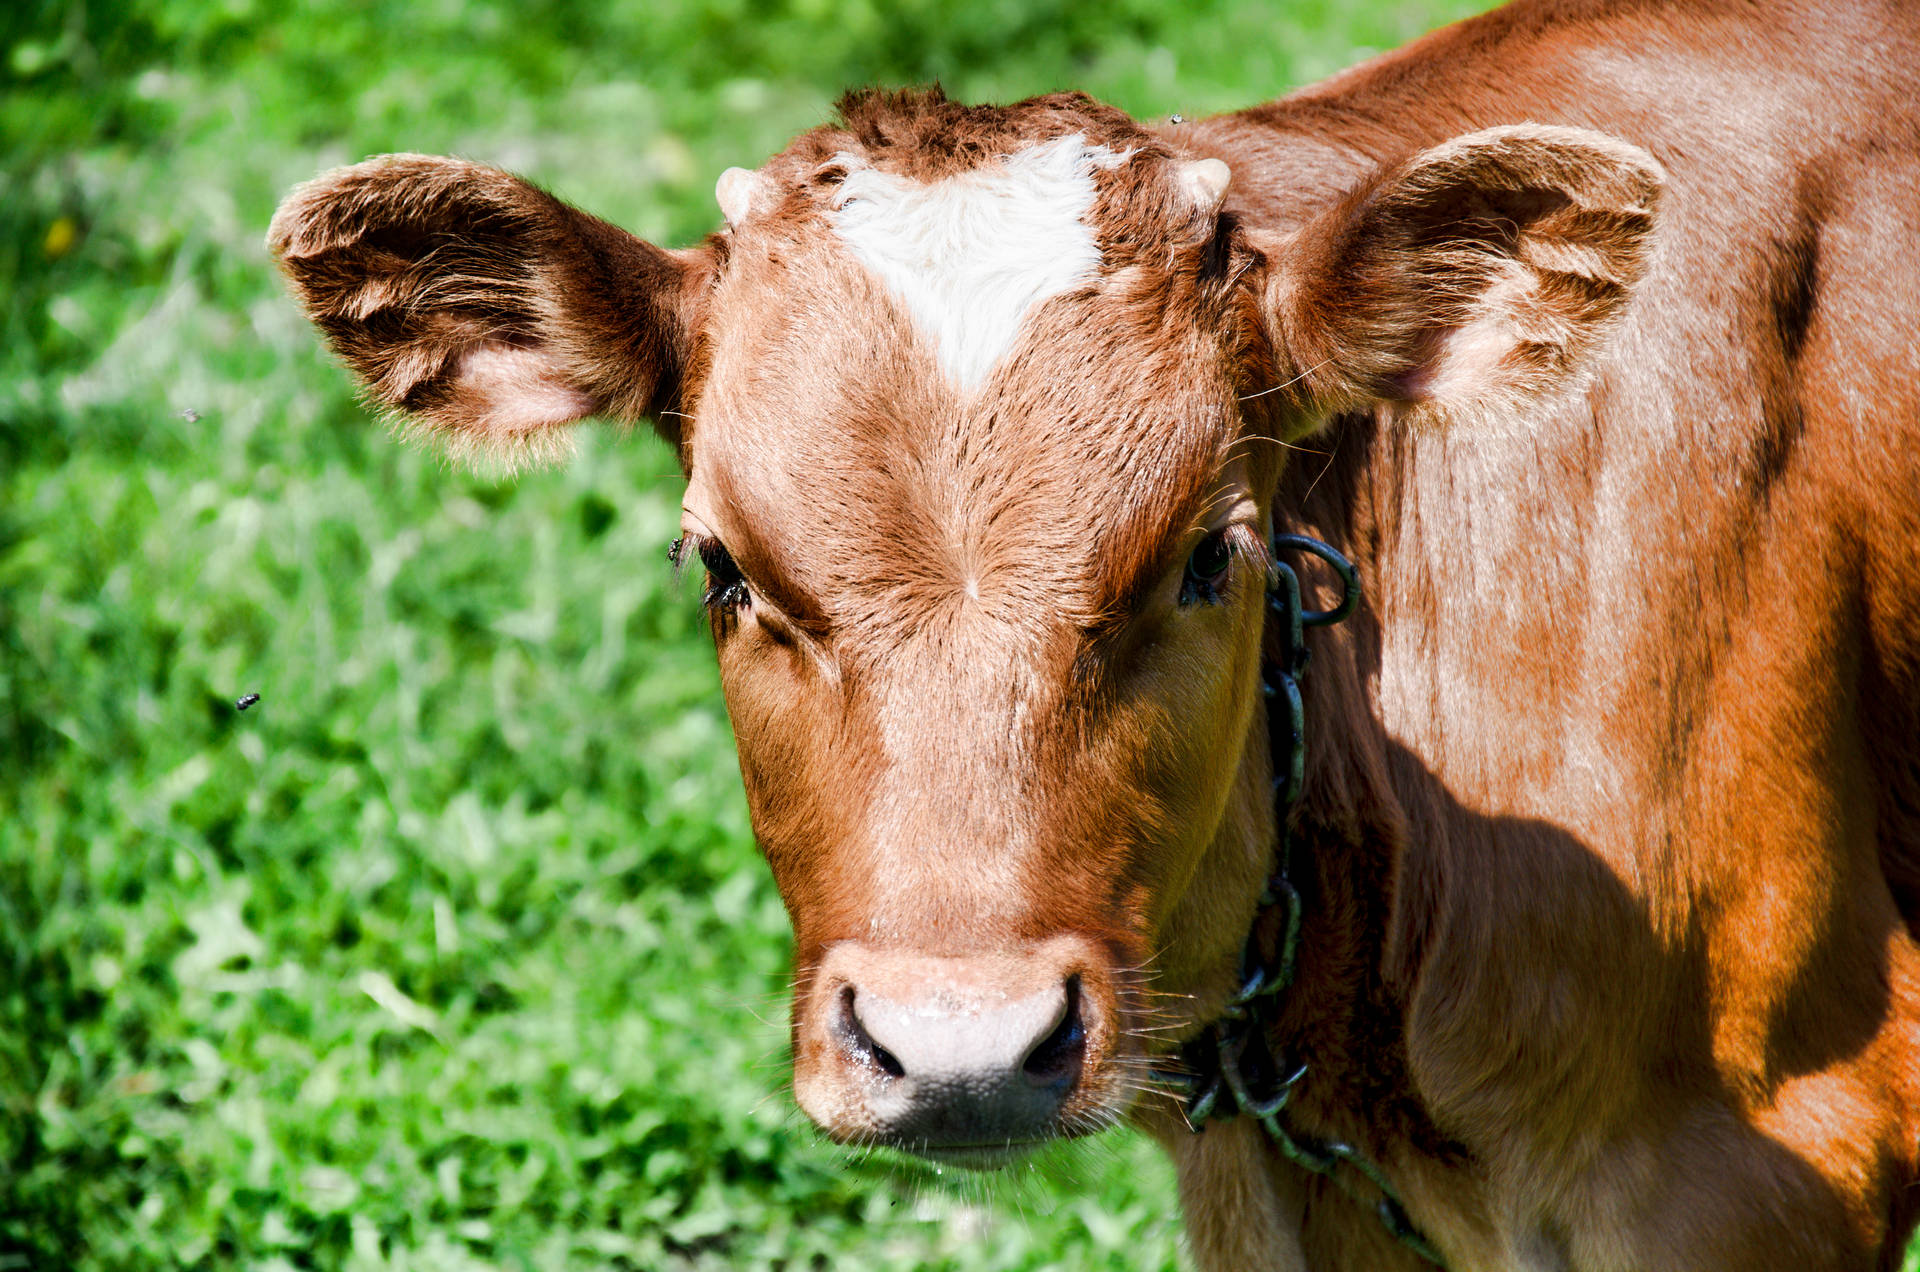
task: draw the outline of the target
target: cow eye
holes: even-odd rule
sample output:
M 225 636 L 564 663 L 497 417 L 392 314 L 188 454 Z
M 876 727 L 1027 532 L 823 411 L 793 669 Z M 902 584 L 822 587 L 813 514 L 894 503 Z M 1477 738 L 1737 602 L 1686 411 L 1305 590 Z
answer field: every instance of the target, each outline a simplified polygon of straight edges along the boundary
M 1187 605 L 1202 602 L 1211 604 L 1219 601 L 1219 589 L 1223 585 L 1231 563 L 1232 549 L 1226 530 L 1206 536 L 1194 550 L 1187 562 L 1179 597 L 1180 604 Z
M 702 600 L 707 609 L 718 611 L 731 611 L 745 608 L 750 601 L 750 591 L 744 576 L 724 546 L 717 540 L 701 536 L 687 535 L 675 541 L 669 550 L 669 558 L 676 568 L 685 566 L 689 547 L 698 556 L 706 572 L 706 584 Z

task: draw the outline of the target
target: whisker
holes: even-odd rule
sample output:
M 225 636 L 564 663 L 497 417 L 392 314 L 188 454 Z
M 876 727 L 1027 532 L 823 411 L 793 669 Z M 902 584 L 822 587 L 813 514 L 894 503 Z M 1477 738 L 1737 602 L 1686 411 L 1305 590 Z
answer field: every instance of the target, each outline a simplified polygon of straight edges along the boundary
M 1304 504 L 1320 481 L 1331 468 L 1338 446 L 1338 442 L 1336 438 L 1334 448 L 1326 452 L 1327 458 L 1326 462 L 1310 484 L 1301 501 Z
M 1250 401 L 1290 387 L 1300 382 L 1308 376 L 1330 364 L 1333 359 L 1329 358 L 1302 372 L 1290 380 L 1272 387 L 1252 394 L 1239 396 L 1239 401 Z
M 1326 451 L 1292 442 L 1280 438 L 1258 434 L 1247 434 L 1239 438 L 1233 445 L 1237 445 L 1243 442 L 1249 445 L 1258 443 L 1275 445 L 1287 449 L 1315 455 L 1327 454 Z M 1229 459 L 1232 454 L 1229 448 Z

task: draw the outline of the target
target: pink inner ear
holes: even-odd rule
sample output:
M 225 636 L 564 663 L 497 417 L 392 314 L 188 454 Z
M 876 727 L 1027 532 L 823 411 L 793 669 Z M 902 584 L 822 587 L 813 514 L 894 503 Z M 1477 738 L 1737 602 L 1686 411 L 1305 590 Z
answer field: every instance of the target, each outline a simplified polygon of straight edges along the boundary
M 1518 394 L 1548 391 L 1550 377 L 1518 354 L 1531 333 L 1535 339 L 1548 335 L 1567 340 L 1566 322 L 1555 323 L 1539 303 L 1539 279 L 1518 264 L 1510 262 L 1492 270 L 1484 288 L 1450 325 L 1433 331 L 1421 343 L 1417 361 L 1397 382 L 1406 400 L 1451 405 L 1498 401 Z
M 462 415 L 475 422 L 476 430 L 510 439 L 572 423 L 594 412 L 596 402 L 567 381 L 544 350 L 491 342 L 472 347 L 460 354 L 451 376 L 461 396 L 467 399 Z
M 1400 380 L 1402 390 L 1410 401 L 1471 401 L 1497 396 L 1512 377 L 1512 369 L 1505 365 L 1516 344 L 1507 316 L 1496 312 L 1481 314 L 1429 340 L 1425 359 Z

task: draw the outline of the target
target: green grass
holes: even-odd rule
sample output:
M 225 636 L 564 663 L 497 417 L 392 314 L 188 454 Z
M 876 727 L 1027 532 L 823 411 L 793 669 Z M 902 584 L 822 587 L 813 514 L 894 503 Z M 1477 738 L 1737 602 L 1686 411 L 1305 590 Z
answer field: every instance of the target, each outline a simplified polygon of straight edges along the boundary
M 459 153 L 513 167 L 644 235 L 682 244 L 713 225 L 712 179 L 820 119 L 845 85 L 937 79 L 969 99 L 1081 86 L 1142 114 L 1215 110 L 1268 97 L 1464 11 L 1465 4 L 1166 4 L 773 2 L 322 4 L 171 0 L 140 6 L 15 4 L 0 22 L 0 894 L 0 1271 L 75 1268 L 1171 1268 L 1180 1260 L 1169 1170 L 1140 1139 L 1117 1134 L 1003 1177 L 957 1181 L 894 1160 L 852 1158 L 817 1141 L 784 1093 L 786 921 L 752 843 L 697 601 L 664 566 L 680 497 L 668 454 L 650 437 L 590 429 L 574 463 L 504 484 L 457 472 L 381 436 L 280 289 L 260 242 L 278 196 L 325 167 L 394 148 Z

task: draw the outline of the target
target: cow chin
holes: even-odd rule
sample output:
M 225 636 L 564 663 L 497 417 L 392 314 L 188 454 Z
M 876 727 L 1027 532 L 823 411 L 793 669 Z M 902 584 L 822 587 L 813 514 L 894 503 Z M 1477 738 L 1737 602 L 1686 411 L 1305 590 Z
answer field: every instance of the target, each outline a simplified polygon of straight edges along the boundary
M 1131 1053 L 1114 963 L 1095 941 L 1058 936 L 1016 953 L 940 956 L 890 950 L 846 940 L 830 947 L 795 1002 L 794 1089 L 802 1110 L 833 1139 L 845 1143 L 892 1147 L 943 1165 L 990 1170 L 1007 1165 L 1047 1141 L 1092 1133 L 1110 1126 L 1124 1114 L 1137 1085 L 1125 1077 L 1144 1062 Z

